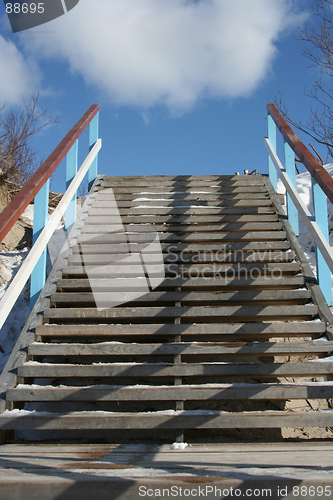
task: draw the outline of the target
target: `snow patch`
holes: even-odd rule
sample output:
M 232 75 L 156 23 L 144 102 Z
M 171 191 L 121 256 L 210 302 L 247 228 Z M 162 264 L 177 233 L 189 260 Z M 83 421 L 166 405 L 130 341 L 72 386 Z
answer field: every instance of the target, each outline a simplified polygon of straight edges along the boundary
M 188 445 L 188 443 L 184 442 L 175 442 L 170 446 L 170 450 L 184 450 Z

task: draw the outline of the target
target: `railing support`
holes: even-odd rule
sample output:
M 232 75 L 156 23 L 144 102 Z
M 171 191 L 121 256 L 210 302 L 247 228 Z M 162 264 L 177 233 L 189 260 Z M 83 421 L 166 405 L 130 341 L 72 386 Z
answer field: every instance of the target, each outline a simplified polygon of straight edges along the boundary
M 31 275 L 30 305 L 33 307 L 45 283 L 46 277 L 46 257 L 47 253 L 46 246 L 56 226 L 50 223 L 45 227 L 48 216 L 49 188 L 49 178 L 67 154 L 66 186 L 67 190 L 57 208 L 55 212 L 59 213 L 59 206 L 66 206 L 61 214 L 61 218 L 65 213 L 66 209 L 70 205 L 66 215 L 65 226 L 68 232 L 76 219 L 76 192 L 79 185 L 83 178 L 80 172 L 76 175 L 78 158 L 78 139 L 81 134 L 93 120 L 94 124 L 90 127 L 89 142 L 89 153 L 81 168 L 85 165 L 83 174 L 86 175 L 91 164 L 95 164 L 91 175 L 94 180 L 97 174 L 97 154 L 101 146 L 101 142 L 98 138 L 98 105 L 92 105 L 88 110 L 74 126 L 47 159 L 3 211 L 0 215 L 0 242 L 5 236 L 35 196 L 33 236 L 33 247 L 0 301 L 0 328 L 1 328 L 29 277 Z M 89 158 L 89 165 L 85 166 Z M 48 232 L 52 226 L 52 233 Z M 76 182 L 80 177 L 80 183 Z M 73 180 L 73 186 L 69 186 Z M 39 238 L 43 232 L 43 238 Z M 67 199 L 70 193 L 71 198 Z
M 268 138 L 265 138 L 265 145 L 269 153 L 269 176 L 276 192 L 275 176 L 271 174 L 271 165 L 275 166 L 287 191 L 287 204 L 288 218 L 295 233 L 299 235 L 298 214 L 301 216 L 316 245 L 316 261 L 318 282 L 329 307 L 333 305 L 331 274 L 333 270 L 333 250 L 329 243 L 328 219 L 327 214 L 327 197 L 333 204 L 333 180 L 330 175 L 296 135 L 274 104 L 267 104 L 268 116 Z M 294 158 L 295 153 L 311 175 L 312 189 L 314 212 L 314 217 L 302 201 L 297 191 Z M 276 129 L 279 130 L 284 140 L 285 169 L 281 163 L 276 152 Z
M 99 105 L 92 105 L 88 110 L 74 126 L 47 159 L 14 198 L 0 214 L 0 242 L 4 238 L 24 211 L 34 198 L 41 188 L 50 177 L 57 167 L 66 156 L 70 149 L 86 127 L 87 127 L 97 114 L 99 109 Z
M 312 185 L 313 204 L 315 220 L 321 230 L 327 241 L 329 241 L 328 219 L 327 212 L 327 197 L 313 177 L 311 177 Z M 318 282 L 329 306 L 332 306 L 332 287 L 331 272 L 316 244 L 316 254 L 317 274 Z
M 296 181 L 295 160 L 295 156 L 293 151 L 290 147 L 288 143 L 284 140 L 284 151 L 285 165 L 286 171 L 291 181 L 296 189 Z M 294 231 L 297 236 L 299 235 L 299 227 L 298 212 L 287 191 L 287 211 L 288 219 Z
M 276 151 L 277 140 L 276 139 L 277 133 L 277 129 L 274 121 L 270 114 L 268 114 L 268 138 L 271 144 L 275 151 Z M 277 190 L 277 173 L 274 165 L 270 157 L 269 158 L 269 178 L 276 193 Z
M 70 150 L 67 154 L 66 161 L 66 191 L 70 184 L 77 173 L 78 161 L 78 139 L 76 141 Z M 76 191 L 66 211 L 65 218 L 65 230 L 67 235 L 68 235 L 72 226 L 76 220 L 76 210 L 77 194 Z
M 48 218 L 49 190 L 49 178 L 34 198 L 34 210 L 33 233 L 33 246 L 44 228 Z M 47 249 L 45 248 L 31 274 L 30 297 L 30 308 L 32 309 L 45 283 L 46 277 L 46 265 Z
M 10 284 L 0 302 L 0 329 L 1 329 L 24 286 L 31 274 L 57 226 L 64 215 L 67 208 L 75 192 L 83 180 L 93 160 L 100 150 L 102 142 L 99 138 L 94 147 L 82 164 L 75 178 L 50 217 L 46 225 L 39 235 L 35 243 Z
M 89 130 L 89 151 L 91 151 L 97 140 L 99 135 L 99 112 L 98 112 L 90 123 Z M 88 175 L 88 190 L 90 191 L 91 188 L 98 173 L 98 158 L 96 157 L 89 170 Z

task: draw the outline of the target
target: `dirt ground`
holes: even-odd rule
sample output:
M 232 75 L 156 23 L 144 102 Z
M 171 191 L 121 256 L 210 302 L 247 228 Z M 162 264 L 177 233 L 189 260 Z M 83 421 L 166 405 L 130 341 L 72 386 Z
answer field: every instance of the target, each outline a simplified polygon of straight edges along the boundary
M 24 220 L 19 219 L 14 225 L 10 232 L 6 236 L 0 244 L 0 252 L 7 252 L 16 250 L 20 250 L 27 247 L 31 248 L 32 242 L 32 227 L 29 223 L 22 221 Z

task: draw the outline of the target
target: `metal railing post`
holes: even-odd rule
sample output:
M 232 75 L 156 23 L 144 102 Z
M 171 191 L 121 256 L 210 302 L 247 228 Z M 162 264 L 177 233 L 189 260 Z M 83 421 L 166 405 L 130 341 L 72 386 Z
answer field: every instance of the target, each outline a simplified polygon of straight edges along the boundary
M 74 144 L 67 154 L 66 161 L 66 191 L 70 184 L 77 173 L 78 161 L 78 139 Z M 66 211 L 65 218 L 65 228 L 67 235 L 76 220 L 76 209 L 77 193 L 75 193 Z
M 49 188 L 49 178 L 44 185 L 36 195 L 34 199 L 34 211 L 33 234 L 33 245 L 44 228 L 48 218 Z M 45 283 L 46 277 L 46 265 L 47 249 L 45 248 L 36 265 L 31 274 L 30 295 L 30 308 L 32 309 Z
M 329 241 L 328 219 L 327 210 L 327 197 L 313 177 L 311 176 L 314 213 L 315 220 L 327 241 Z M 316 256 L 317 274 L 318 282 L 327 302 L 329 306 L 333 306 L 332 295 L 332 289 L 331 272 L 316 244 Z
M 89 128 L 89 150 L 90 152 L 98 138 L 99 134 L 99 112 L 98 112 L 91 122 Z M 98 158 L 96 157 L 89 170 L 88 175 L 88 190 L 90 191 L 94 181 L 97 176 L 98 172 Z
M 277 139 L 276 141 L 277 131 L 276 125 L 270 113 L 268 113 L 268 138 L 271 144 L 275 151 L 276 151 Z M 269 178 L 276 193 L 277 189 L 277 173 L 273 163 L 270 157 L 269 158 L 269 163 L 268 167 L 269 171 Z
M 295 156 L 293 151 L 289 145 L 285 140 L 284 142 L 284 150 L 285 168 L 288 175 L 291 181 L 296 189 L 296 181 L 295 160 Z M 294 231 L 297 236 L 299 235 L 299 227 L 298 212 L 295 206 L 290 197 L 289 193 L 287 193 L 287 211 L 288 219 Z

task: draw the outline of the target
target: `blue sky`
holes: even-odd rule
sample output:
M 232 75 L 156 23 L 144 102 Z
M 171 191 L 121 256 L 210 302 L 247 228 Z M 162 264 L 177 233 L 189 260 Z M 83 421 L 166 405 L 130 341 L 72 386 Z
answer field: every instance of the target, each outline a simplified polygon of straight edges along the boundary
M 285 93 L 285 101 L 294 120 L 306 119 L 311 103 L 304 95 L 304 86 L 312 84 L 316 75 L 301 52 L 301 42 L 297 40 L 297 25 L 305 22 L 311 11 L 311 1 L 272 0 L 147 0 L 80 0 L 79 4 L 65 15 L 42 26 L 13 35 L 2 4 L 0 14 L 0 101 L 8 100 L 14 107 L 22 95 L 38 89 L 41 93 L 41 105 L 59 119 L 59 123 L 42 132 L 38 137 L 37 146 L 44 158 L 48 156 L 67 132 L 92 103 L 100 103 L 100 134 L 103 144 L 99 160 L 99 172 L 109 175 L 194 174 L 230 174 L 247 169 L 267 173 L 267 156 L 263 141 L 266 131 L 266 106 L 280 91 Z M 64 190 L 64 169 L 62 165 L 53 177 L 51 187 L 56 191 Z M 88 138 L 84 135 L 79 142 L 80 160 L 86 155 Z M 301 136 L 307 145 L 310 140 Z

